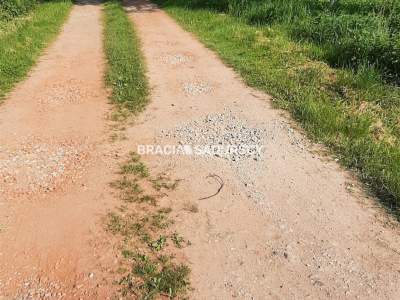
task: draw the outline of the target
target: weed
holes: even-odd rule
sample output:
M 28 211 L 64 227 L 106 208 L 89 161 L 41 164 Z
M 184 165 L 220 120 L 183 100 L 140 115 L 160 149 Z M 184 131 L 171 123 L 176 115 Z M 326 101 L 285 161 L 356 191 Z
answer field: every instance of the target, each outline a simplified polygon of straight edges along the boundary
M 121 216 L 118 215 L 114 213 L 109 213 L 108 216 L 107 229 L 114 234 L 120 233 L 123 229 L 124 228 L 123 223 Z
M 169 220 L 167 214 L 171 211 L 159 210 L 158 213 L 152 216 L 152 220 L 151 225 L 157 228 L 158 229 L 165 229 L 169 227 L 173 222 L 172 220 Z
M 163 189 L 168 190 L 173 190 L 177 188 L 179 181 L 180 180 L 172 180 L 167 176 L 164 174 L 159 174 L 157 177 L 151 180 L 153 187 L 155 190 L 160 191 Z
M 145 196 L 141 196 L 138 200 L 139 203 L 148 203 L 154 206 L 156 206 L 157 202 L 156 198 L 154 196 L 148 195 L 143 195 Z
M 121 172 L 124 174 L 132 174 L 137 175 L 143 178 L 149 176 L 148 170 L 144 164 L 140 162 L 141 163 L 131 163 L 125 164 L 122 168 Z
M 189 246 L 190 244 L 191 246 L 191 242 L 186 240 L 181 236 L 177 233 L 175 232 L 171 235 L 171 239 L 176 247 L 179 248 L 183 248 L 185 244 Z
M 149 182 L 154 190 L 174 188 L 175 181 L 171 180 L 164 176 L 158 176 L 156 182 L 151 178 L 148 169 L 140 160 L 140 156 L 133 152 L 129 154 L 129 158 L 121 168 L 119 174 L 120 178 L 111 184 L 115 188 L 121 191 L 121 199 L 125 201 L 124 205 L 119 207 L 117 212 L 109 213 L 106 225 L 107 231 L 122 238 L 121 252 L 124 268 L 119 268 L 122 278 L 118 282 L 121 287 L 122 296 L 135 295 L 143 299 L 151 299 L 160 295 L 172 298 L 185 293 L 189 286 L 189 268 L 182 264 L 176 264 L 172 255 L 163 254 L 170 238 L 177 248 L 182 248 L 184 244 L 189 245 L 176 231 L 171 235 L 166 231 L 174 221 L 168 217 L 173 210 L 169 207 L 156 208 L 157 201 L 156 197 L 143 195 L 144 191 L 141 185 L 144 181 Z M 127 263 L 131 264 L 130 268 L 125 267 Z
M 161 236 L 156 240 L 151 242 L 149 245 L 150 248 L 155 251 L 161 251 L 163 249 L 167 242 L 167 238 L 165 236 Z
M 132 272 L 122 278 L 121 282 L 123 295 L 140 293 L 141 299 L 153 299 L 158 294 L 173 298 L 179 294 L 185 292 L 189 284 L 187 280 L 190 271 L 186 265 L 178 265 L 171 263 L 169 259 L 165 260 L 164 262 L 157 259 L 152 259 L 145 255 L 136 255 L 133 259 L 133 263 Z M 137 278 L 141 278 L 140 282 Z

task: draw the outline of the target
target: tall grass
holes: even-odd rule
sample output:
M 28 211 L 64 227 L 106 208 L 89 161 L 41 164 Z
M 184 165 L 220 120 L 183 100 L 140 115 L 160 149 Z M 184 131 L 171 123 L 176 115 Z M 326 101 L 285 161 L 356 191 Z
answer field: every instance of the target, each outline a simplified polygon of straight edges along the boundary
M 396 0 L 338 0 L 334 1 L 326 0 L 242 0 L 176 0 L 179 4 L 188 7 L 210 9 L 226 13 L 239 18 L 252 25 L 266 25 L 279 24 L 285 27 L 287 31 L 294 40 L 311 42 L 320 47 L 319 58 L 325 60 L 333 66 L 346 67 L 356 69 L 364 65 L 373 65 L 388 81 L 400 82 L 400 1 Z
M 9 20 L 10 20 L 21 15 L 25 14 L 33 8 L 38 2 L 37 0 L 0 0 L 0 21 Z
M 112 100 L 118 105 L 120 109 L 135 113 L 141 111 L 147 103 L 148 99 L 148 84 L 145 75 L 145 66 L 140 47 L 139 39 L 135 33 L 133 25 L 124 11 L 119 0 L 107 0 L 104 5 L 104 22 L 105 26 L 104 33 L 104 43 L 107 62 L 106 83 L 112 90 Z

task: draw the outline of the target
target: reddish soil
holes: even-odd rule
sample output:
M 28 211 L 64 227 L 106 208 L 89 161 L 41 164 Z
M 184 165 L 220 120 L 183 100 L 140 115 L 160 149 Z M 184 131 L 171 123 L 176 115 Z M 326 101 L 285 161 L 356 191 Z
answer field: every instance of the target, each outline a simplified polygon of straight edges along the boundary
M 247 87 L 238 76 L 194 37 L 180 28 L 170 17 L 146 1 L 126 1 L 127 9 L 141 39 L 151 87 L 151 104 L 125 131 L 127 139 L 111 143 L 108 116 L 112 109 L 103 83 L 104 65 L 102 38 L 101 6 L 91 1 L 75 7 L 57 40 L 48 49 L 27 79 L 12 92 L 0 109 L 0 299 L 110 299 L 114 293 L 113 274 L 117 260 L 112 238 L 103 231 L 102 216 L 118 204 L 108 184 L 114 179 L 119 159 L 141 144 L 178 145 L 182 140 L 202 138 L 193 135 L 197 128 L 211 130 L 218 118 L 246 127 L 265 132 L 264 146 L 266 150 L 261 160 L 230 161 L 217 157 L 171 156 L 147 155 L 142 157 L 153 175 L 162 172 L 180 181 L 179 187 L 161 200 L 174 209 L 175 227 L 193 244 L 183 250 L 192 271 L 191 277 L 193 289 L 189 298 L 200 299 L 356 299 L 400 299 L 400 247 L 398 227 L 362 189 L 352 175 L 323 153 L 323 148 L 309 142 L 286 114 L 271 107 L 269 96 Z M 218 175 L 223 181 L 223 188 L 215 196 L 206 198 L 219 190 L 219 184 L 210 174 Z

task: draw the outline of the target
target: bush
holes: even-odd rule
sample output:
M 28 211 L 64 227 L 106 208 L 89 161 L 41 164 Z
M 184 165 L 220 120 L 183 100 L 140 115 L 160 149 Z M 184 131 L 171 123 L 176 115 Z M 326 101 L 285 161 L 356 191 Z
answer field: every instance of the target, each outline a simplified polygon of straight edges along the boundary
M 37 0 L 0 0 L 0 20 L 9 20 L 18 16 L 25 14 L 30 10 L 37 4 Z

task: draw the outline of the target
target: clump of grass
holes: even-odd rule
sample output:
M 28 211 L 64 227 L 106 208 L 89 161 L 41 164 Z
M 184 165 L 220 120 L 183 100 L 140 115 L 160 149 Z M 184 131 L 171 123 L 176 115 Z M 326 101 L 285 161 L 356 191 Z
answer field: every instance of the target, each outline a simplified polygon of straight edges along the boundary
M 144 190 L 151 189 L 158 191 L 163 188 L 170 188 L 174 181 L 163 175 L 161 180 L 159 176 L 155 179 L 151 178 L 148 169 L 140 160 L 140 156 L 133 152 L 129 154 L 129 158 L 121 167 L 119 174 L 120 178 L 111 185 L 121 192 L 121 197 L 125 204 L 118 211 L 109 213 L 106 223 L 106 230 L 122 239 L 122 266 L 118 267 L 118 272 L 122 277 L 118 282 L 121 287 L 120 291 L 123 296 L 134 295 L 142 299 L 152 299 L 158 296 L 165 296 L 172 298 L 184 295 L 189 287 L 189 268 L 183 264 L 178 264 L 170 253 L 169 240 L 178 249 L 191 244 L 176 232 L 170 232 L 170 227 L 175 221 L 169 217 L 172 211 L 171 207 L 157 207 L 156 197 L 145 195 Z M 150 188 L 142 188 L 143 183 Z M 158 183 L 154 186 L 154 181 Z
M 160 251 L 165 247 L 167 242 L 167 238 L 165 236 L 161 235 L 159 238 L 149 243 L 149 247 L 154 251 Z
M 139 294 L 142 299 L 153 299 L 156 295 L 161 295 L 173 298 L 186 291 L 189 284 L 187 280 L 190 273 L 189 269 L 186 265 L 172 263 L 169 259 L 163 256 L 159 259 L 153 259 L 145 255 L 129 253 L 129 257 L 134 261 L 132 272 L 121 279 L 120 283 L 122 286 L 122 295 L 135 294 L 135 295 Z M 136 278 L 142 278 L 138 281 Z
M 64 0 L 66 1 L 44 2 L 32 7 L 30 3 L 35 1 L 25 1 L 18 3 L 22 6 L 15 7 L 16 1 L 1 2 L 0 15 L 2 14 L 1 10 L 5 9 L 3 5 L 9 3 L 10 7 L 7 6 L 7 12 L 10 13 L 10 18 L 16 18 L 18 15 L 23 14 L 32 8 L 29 15 L 21 25 L 10 31 L 0 35 L 0 100 L 20 81 L 25 78 L 27 73 L 36 62 L 43 50 L 56 36 L 67 17 L 72 5 L 72 1 Z M 18 23 L 16 19 L 8 21 L 9 18 L 4 18 L 0 22 L 2 27 L 8 28 L 7 23 L 9 22 Z
M 279 18 L 270 23 L 253 25 L 244 18 L 243 14 L 251 1 L 242 1 L 246 8 L 240 16 L 230 12 L 228 7 L 223 10 L 224 14 L 209 6 L 209 1 L 158 0 L 169 13 L 187 30 L 195 33 L 204 44 L 218 53 L 223 60 L 240 74 L 249 85 L 265 91 L 274 97 L 275 106 L 288 110 L 301 124 L 311 138 L 328 146 L 345 166 L 357 170 L 360 177 L 380 198 L 387 208 L 397 213 L 400 202 L 400 138 L 399 124 L 400 88 L 385 81 L 378 65 L 363 64 L 354 69 L 335 69 L 323 61 L 326 50 L 316 44 L 292 39 L 292 33 L 285 21 Z M 318 7 L 323 1 L 283 1 L 273 0 L 264 5 L 285 5 L 289 3 L 285 9 L 290 9 L 290 5 L 306 5 L 307 10 L 322 13 Z M 352 14 L 357 10 L 350 7 L 350 2 L 357 6 L 359 0 L 339 1 L 341 8 Z M 303 19 L 302 7 L 292 9 L 292 21 Z M 385 18 L 389 16 L 389 10 L 385 10 Z M 229 5 L 238 1 L 228 1 Z M 259 1 L 260 6 L 267 1 Z M 330 28 L 327 24 L 326 31 Z
M 170 208 L 164 208 L 166 209 L 162 209 L 158 210 L 156 214 L 152 215 L 152 218 L 151 225 L 157 228 L 158 229 L 164 229 L 168 228 L 172 223 L 173 225 L 173 221 L 168 218 L 168 214 L 172 211 Z
M 165 174 L 159 174 L 157 177 L 151 180 L 153 187 L 155 190 L 160 191 L 164 189 L 165 190 L 172 190 L 176 189 L 178 185 L 180 180 L 172 180 Z
M 177 248 L 183 248 L 186 244 L 187 246 L 191 245 L 191 242 L 189 240 L 185 240 L 183 236 L 180 235 L 176 232 L 175 232 L 171 235 L 171 239 L 174 244 Z
M 139 176 L 140 178 L 144 178 L 149 176 L 149 172 L 147 168 L 143 163 L 138 160 L 138 156 L 136 153 L 132 152 L 130 154 L 130 159 L 126 163 L 125 162 L 121 168 L 121 174 L 125 174 L 126 175 L 131 174 Z
M 111 186 L 121 191 L 121 197 L 127 202 L 145 203 L 149 203 L 156 206 L 156 199 L 154 196 L 146 194 L 144 192 L 140 185 L 139 181 L 145 179 L 149 176 L 149 172 L 147 167 L 141 162 L 140 163 L 139 157 L 135 152 L 131 152 L 127 161 L 121 165 L 119 173 L 121 176 L 120 178 L 111 183 Z
M 104 6 L 104 21 L 105 25 L 104 32 L 104 43 L 107 62 L 106 81 L 107 85 L 112 89 L 112 101 L 117 104 L 119 108 L 118 119 L 124 119 L 129 115 L 126 111 L 132 113 L 136 113 L 143 110 L 148 101 L 148 85 L 145 73 L 145 67 L 144 62 L 140 48 L 140 43 L 133 26 L 118 0 L 106 0 Z

